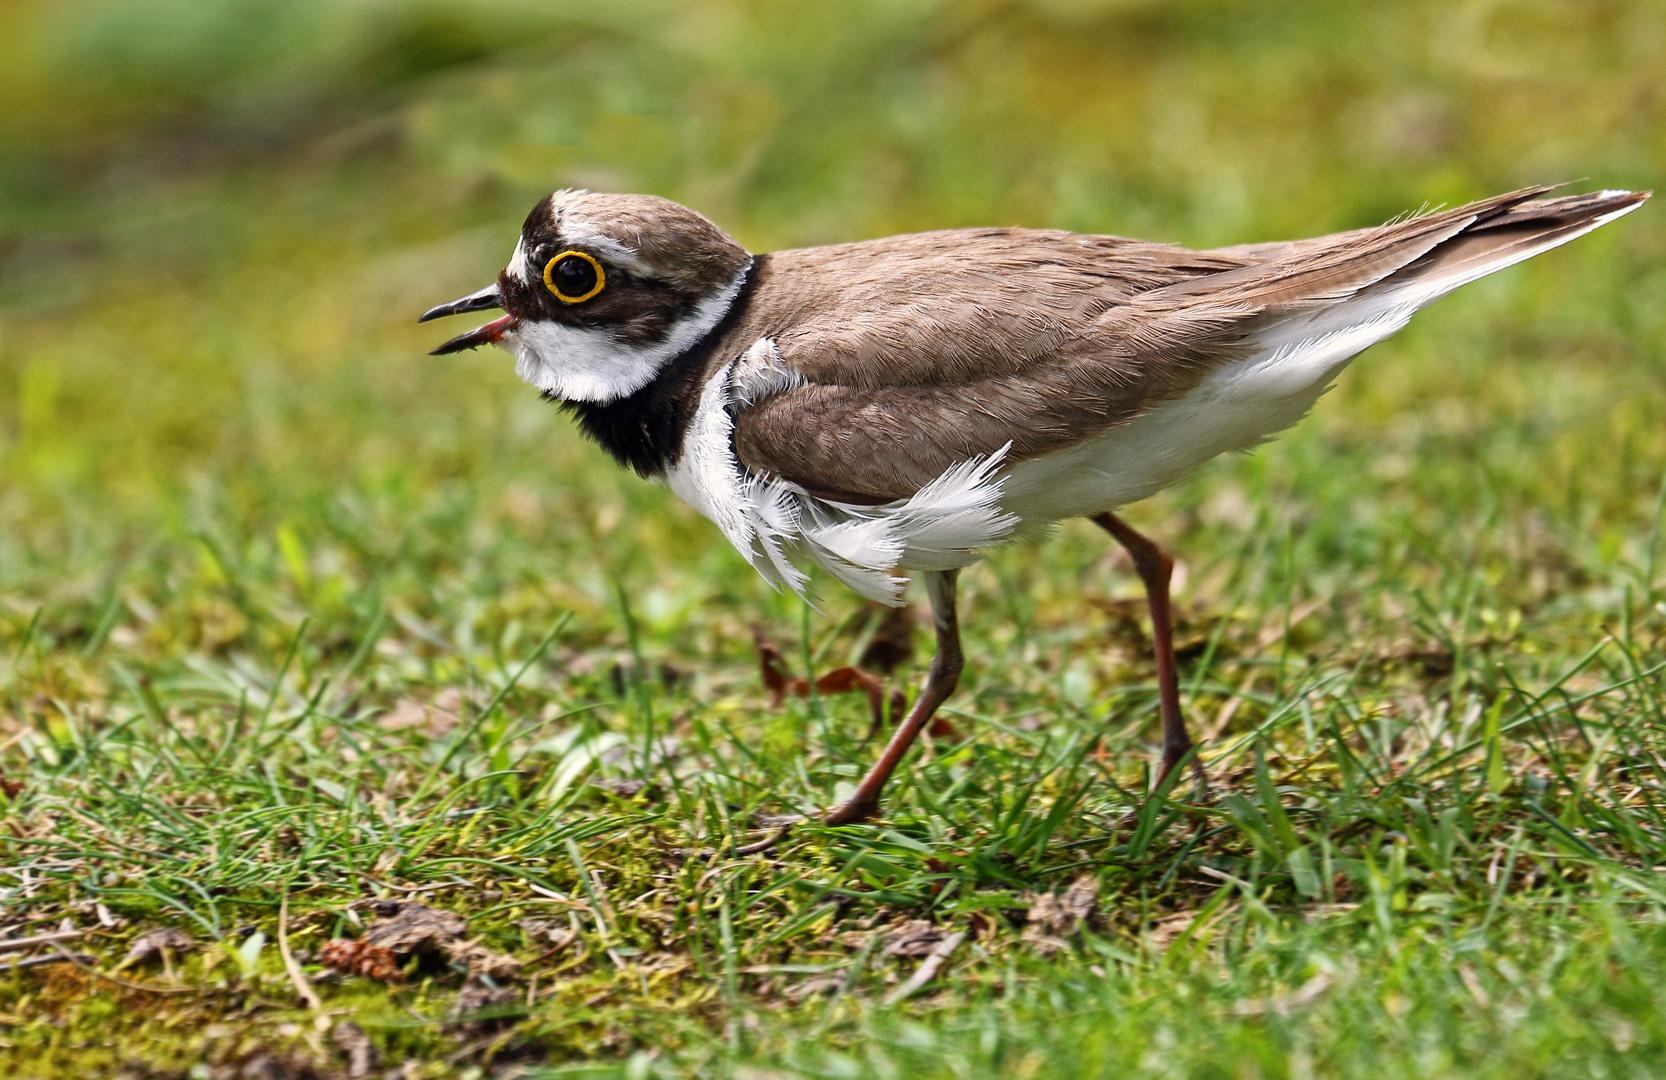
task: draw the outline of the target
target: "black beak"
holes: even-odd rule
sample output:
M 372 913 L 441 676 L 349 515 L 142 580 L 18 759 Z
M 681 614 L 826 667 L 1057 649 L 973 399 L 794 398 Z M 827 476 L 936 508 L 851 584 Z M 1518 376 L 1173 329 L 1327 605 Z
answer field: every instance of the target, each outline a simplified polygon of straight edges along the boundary
M 484 325 L 453 338 L 431 351 L 429 355 L 443 355 L 494 343 L 506 332 L 514 328 L 518 321 L 515 316 L 507 314 Z M 431 308 L 419 317 L 419 323 L 451 315 L 501 307 L 501 300 L 497 284 L 493 284 L 456 300 Z
M 419 323 L 451 315 L 502 307 L 497 283 L 494 282 L 484 288 L 453 301 L 433 307 L 422 314 L 418 319 Z

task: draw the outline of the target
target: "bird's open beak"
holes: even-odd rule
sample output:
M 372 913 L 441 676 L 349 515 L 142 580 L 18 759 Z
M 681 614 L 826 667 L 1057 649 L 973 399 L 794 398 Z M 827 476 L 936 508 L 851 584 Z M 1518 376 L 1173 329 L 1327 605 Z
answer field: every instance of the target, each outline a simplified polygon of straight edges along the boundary
M 518 320 L 514 315 L 507 314 L 486 324 L 453 338 L 431 351 L 429 355 L 444 355 L 497 342 L 504 333 L 514 328 Z M 419 323 L 450 315 L 502 307 L 497 282 L 489 286 L 450 302 L 431 308 L 418 318 Z

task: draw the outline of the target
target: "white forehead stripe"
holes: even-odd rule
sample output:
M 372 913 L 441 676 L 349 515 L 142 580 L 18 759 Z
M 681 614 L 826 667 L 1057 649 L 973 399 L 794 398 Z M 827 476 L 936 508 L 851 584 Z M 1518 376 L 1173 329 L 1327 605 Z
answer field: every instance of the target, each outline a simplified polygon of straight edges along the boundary
M 531 266 L 529 253 L 526 249 L 524 239 L 519 239 L 507 266 L 510 274 L 517 277 L 524 283 L 531 285 L 537 276 Z
M 725 317 L 744 281 L 750 261 L 727 285 L 697 305 L 693 311 L 673 324 L 661 342 L 637 346 L 619 341 L 606 327 L 580 328 L 545 320 L 526 320 L 500 338 L 499 345 L 514 352 L 518 377 L 537 388 L 565 401 L 606 402 L 624 398 L 646 386 L 670 361 L 696 343 Z
M 562 240 L 569 246 L 584 250 L 636 276 L 648 278 L 655 276 L 650 265 L 642 259 L 639 252 L 618 239 L 582 221 L 569 220 L 564 215 L 566 204 L 573 199 L 590 193 L 581 189 L 563 189 L 552 194 L 550 209 L 551 223 Z M 537 268 L 535 277 L 541 277 L 542 268 Z

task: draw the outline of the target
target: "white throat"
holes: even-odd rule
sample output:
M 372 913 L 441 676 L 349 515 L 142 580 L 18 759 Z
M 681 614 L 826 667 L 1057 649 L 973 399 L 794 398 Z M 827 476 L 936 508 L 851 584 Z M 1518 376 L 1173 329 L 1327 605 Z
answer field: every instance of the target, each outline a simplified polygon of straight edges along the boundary
M 661 342 L 638 346 L 618 341 L 606 328 L 582 329 L 548 321 L 525 321 L 501 337 L 499 346 L 514 352 L 518 377 L 561 400 L 602 403 L 627 397 L 648 384 L 671 361 L 721 322 L 738 294 L 750 265 L 750 261 L 730 282 L 673 325 Z

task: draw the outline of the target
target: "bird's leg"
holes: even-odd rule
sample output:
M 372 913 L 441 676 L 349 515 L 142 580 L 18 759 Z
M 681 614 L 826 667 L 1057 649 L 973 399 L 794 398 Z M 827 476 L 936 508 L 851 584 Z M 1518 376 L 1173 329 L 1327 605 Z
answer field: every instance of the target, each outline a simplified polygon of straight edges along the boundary
M 925 579 L 932 608 L 937 639 L 937 648 L 929 669 L 928 677 L 919 697 L 886 746 L 879 759 L 866 774 L 851 797 L 827 813 L 823 820 L 830 825 L 852 824 L 875 816 L 879 808 L 879 796 L 886 783 L 937 708 L 955 689 L 963 664 L 955 602 L 957 570 L 926 572 Z
M 1151 619 L 1159 692 L 1159 706 L 1162 734 L 1162 755 L 1158 784 L 1181 762 L 1192 747 L 1180 706 L 1168 591 L 1174 563 L 1155 543 L 1112 513 L 1106 512 L 1093 517 L 1093 521 L 1112 535 L 1129 554 L 1146 590 Z M 1193 757 L 1192 772 L 1199 784 L 1207 784 L 1207 777 L 1200 761 Z

